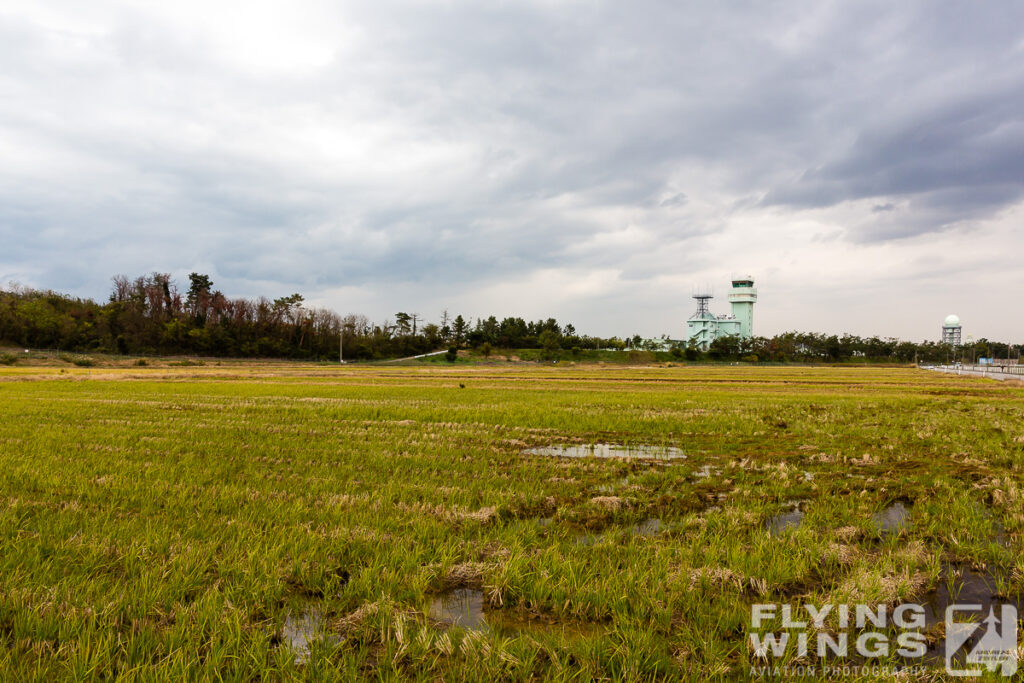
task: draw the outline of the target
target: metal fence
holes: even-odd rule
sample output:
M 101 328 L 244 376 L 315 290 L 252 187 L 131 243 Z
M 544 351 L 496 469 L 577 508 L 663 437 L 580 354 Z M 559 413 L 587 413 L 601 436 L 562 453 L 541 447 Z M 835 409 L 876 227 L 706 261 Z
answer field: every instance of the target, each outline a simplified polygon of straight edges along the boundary
M 960 374 L 966 374 L 974 376 L 989 377 L 1000 379 L 1005 377 L 1016 376 L 1024 377 L 1024 366 L 1020 365 L 1000 365 L 958 364 L 946 365 L 934 366 L 934 369 L 947 373 Z

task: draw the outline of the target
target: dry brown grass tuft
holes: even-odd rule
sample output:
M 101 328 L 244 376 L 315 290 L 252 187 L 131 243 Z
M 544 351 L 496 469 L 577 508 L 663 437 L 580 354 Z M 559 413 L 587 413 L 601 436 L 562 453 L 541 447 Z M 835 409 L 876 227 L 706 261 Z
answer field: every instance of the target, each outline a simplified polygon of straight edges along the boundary
M 511 551 L 506 547 L 495 541 L 492 541 L 483 547 L 480 552 L 480 558 L 484 560 L 507 560 L 511 555 Z
M 742 590 L 747 582 L 746 578 L 730 569 L 723 567 L 701 567 L 689 570 L 688 581 L 691 590 L 698 587 L 703 583 L 715 588 L 722 588 L 731 587 Z
M 359 626 L 367 619 L 377 614 L 381 610 L 381 605 L 380 601 L 374 601 L 365 603 L 352 612 L 340 619 L 338 623 L 340 630 L 344 631 L 353 629 Z
M 424 503 L 409 504 L 400 503 L 396 506 L 403 512 L 420 515 L 429 515 L 448 523 L 456 523 L 471 521 L 486 524 L 491 522 L 498 516 L 497 509 L 492 506 L 481 508 L 477 510 L 469 510 L 465 508 L 443 504 L 432 505 Z
M 891 570 L 880 572 L 871 567 L 862 567 L 851 574 L 841 585 L 838 592 L 847 602 L 862 603 L 880 603 L 894 604 L 902 599 L 920 594 L 928 584 L 928 577 L 921 572 L 912 572 L 908 570 Z
M 431 584 L 435 590 L 444 591 L 457 588 L 481 588 L 487 575 L 494 570 L 495 564 L 480 562 L 463 562 L 443 569 L 440 565 L 431 565 L 428 569 L 432 575 Z
M 488 564 L 471 562 L 455 565 L 446 572 L 445 579 L 449 585 L 463 587 L 471 586 L 478 587 L 482 585 L 485 574 L 492 568 Z
M 493 520 L 497 515 L 497 509 L 494 507 L 486 507 L 473 511 L 461 511 L 456 513 L 456 517 L 463 520 L 470 520 L 486 524 Z
M 625 504 L 625 502 L 622 498 L 614 496 L 599 496 L 591 499 L 590 502 L 598 506 L 612 511 L 616 511 L 622 508 Z
M 855 546 L 844 544 L 830 543 L 826 551 L 827 557 L 842 566 L 848 566 L 853 564 L 860 557 L 861 551 Z

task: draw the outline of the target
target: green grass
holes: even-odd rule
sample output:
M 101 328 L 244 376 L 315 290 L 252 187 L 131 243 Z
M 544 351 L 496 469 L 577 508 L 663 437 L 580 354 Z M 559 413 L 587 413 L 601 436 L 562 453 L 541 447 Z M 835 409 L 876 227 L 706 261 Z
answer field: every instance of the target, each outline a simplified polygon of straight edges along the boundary
M 898 602 L 920 597 L 939 585 L 942 563 L 959 562 L 997 570 L 1011 594 L 1022 591 L 1024 511 L 1024 389 L 906 369 L 757 367 L 343 367 L 271 363 L 162 368 L 154 365 L 80 369 L 18 365 L 0 368 L 0 680 L 115 679 L 124 680 L 553 679 L 740 678 L 754 662 L 747 638 L 750 605 L 756 602 Z M 542 623 L 597 624 L 579 633 L 542 628 L 511 637 L 446 628 L 426 617 L 433 596 L 450 587 L 480 588 L 493 610 Z M 689 457 L 670 463 L 524 456 L 529 446 L 596 442 L 676 446 Z M 302 663 L 280 641 L 287 614 L 315 608 L 329 634 Z M 896 499 L 914 503 L 903 533 L 882 537 L 870 517 Z M 766 520 L 800 500 L 804 523 L 780 536 L 768 535 Z M 632 533 L 633 526 L 657 516 L 662 526 L 652 537 Z

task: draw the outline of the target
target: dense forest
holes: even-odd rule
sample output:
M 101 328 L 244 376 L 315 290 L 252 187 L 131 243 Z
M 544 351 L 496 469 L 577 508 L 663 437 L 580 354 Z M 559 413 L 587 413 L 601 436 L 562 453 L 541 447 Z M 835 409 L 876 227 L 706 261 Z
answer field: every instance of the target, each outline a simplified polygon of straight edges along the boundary
M 187 291 L 181 291 L 168 274 L 155 273 L 133 279 L 117 275 L 107 303 L 13 285 L 0 292 L 0 342 L 28 348 L 129 355 L 182 354 L 229 357 L 264 357 L 310 359 L 337 359 L 342 338 L 346 360 L 404 357 L 449 348 L 473 348 L 486 355 L 497 349 L 539 349 L 543 358 L 571 357 L 593 349 L 657 351 L 672 358 L 691 360 L 800 361 L 839 362 L 857 359 L 881 362 L 945 361 L 957 358 L 1019 357 L 1021 347 L 981 340 L 955 350 L 941 343 L 789 332 L 769 338 L 718 339 L 706 353 L 668 340 L 643 340 L 639 336 L 603 338 L 580 335 L 571 324 L 561 325 L 553 318 L 531 322 L 518 317 L 470 319 L 444 312 L 437 322 L 424 322 L 420 315 L 398 312 L 393 318 L 376 324 L 360 314 L 341 316 L 330 310 L 306 306 L 300 294 L 271 299 L 229 298 L 215 288 L 209 276 L 192 272 Z

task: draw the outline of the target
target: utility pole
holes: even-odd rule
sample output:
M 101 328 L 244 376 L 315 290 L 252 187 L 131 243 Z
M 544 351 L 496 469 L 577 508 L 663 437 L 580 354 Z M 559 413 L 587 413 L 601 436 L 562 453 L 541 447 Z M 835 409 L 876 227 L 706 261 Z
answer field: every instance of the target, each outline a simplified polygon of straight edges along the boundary
M 345 364 L 343 356 L 343 338 L 344 328 L 342 324 L 339 331 L 339 364 Z

